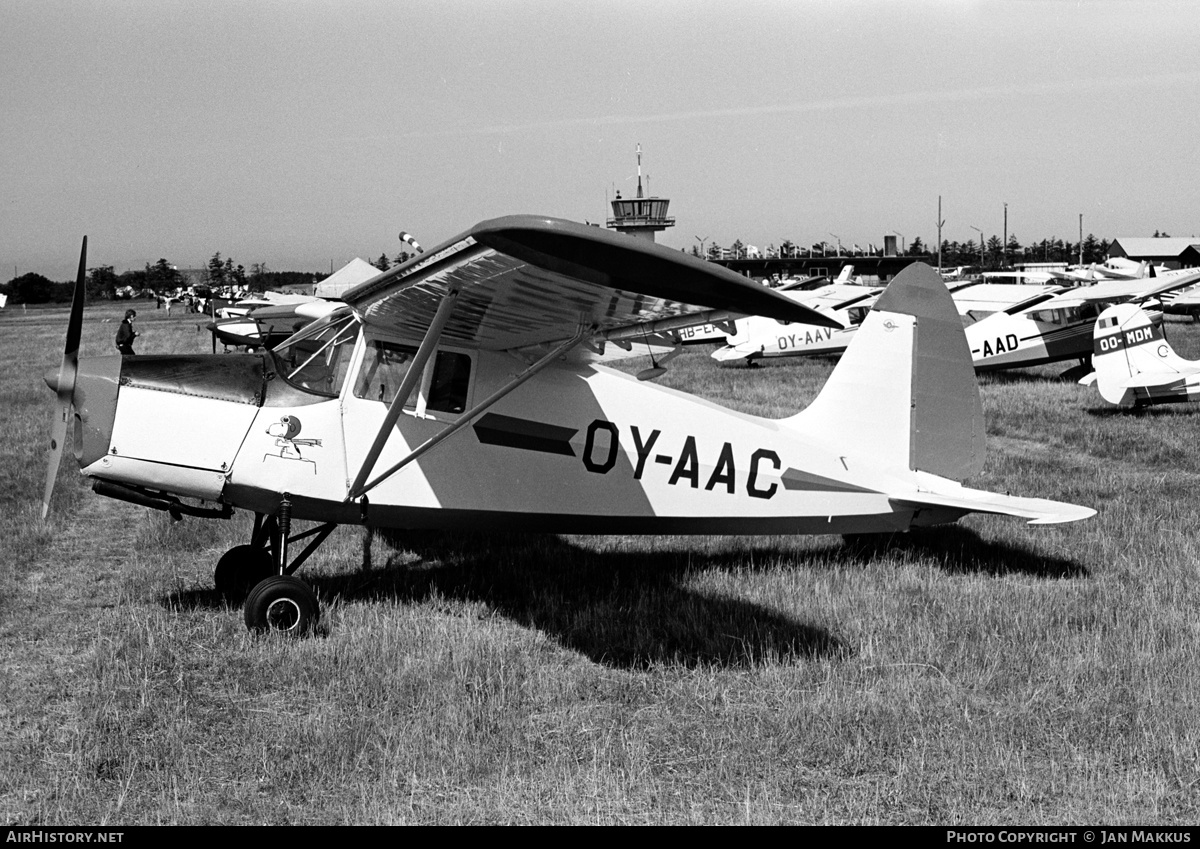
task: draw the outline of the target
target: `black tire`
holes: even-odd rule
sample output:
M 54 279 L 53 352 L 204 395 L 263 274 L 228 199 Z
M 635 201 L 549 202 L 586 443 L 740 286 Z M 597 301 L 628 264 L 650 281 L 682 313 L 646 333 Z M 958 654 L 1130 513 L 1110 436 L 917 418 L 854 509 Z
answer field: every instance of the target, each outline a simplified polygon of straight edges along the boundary
M 244 605 L 244 617 L 247 628 L 252 631 L 280 633 L 289 636 L 302 636 L 312 631 L 319 620 L 319 603 L 313 591 L 300 579 L 287 575 L 273 575 L 263 580 L 254 587 Z
M 252 588 L 273 573 L 274 567 L 270 553 L 265 549 L 241 544 L 230 549 L 219 560 L 214 570 L 214 585 L 218 593 L 225 599 L 236 602 L 244 600 Z

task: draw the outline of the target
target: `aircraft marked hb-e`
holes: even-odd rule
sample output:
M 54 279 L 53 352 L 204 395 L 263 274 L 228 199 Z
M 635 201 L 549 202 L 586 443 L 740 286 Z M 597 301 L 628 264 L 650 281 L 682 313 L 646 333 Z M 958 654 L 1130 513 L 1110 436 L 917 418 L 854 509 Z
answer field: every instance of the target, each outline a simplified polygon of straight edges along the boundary
M 338 523 L 405 529 L 457 528 L 602 533 L 886 533 L 954 521 L 972 511 L 1018 516 L 1039 523 L 1074 521 L 1095 513 L 1087 507 L 980 491 L 963 485 L 983 464 L 985 426 L 961 321 L 940 277 L 929 266 L 911 265 L 880 296 L 818 397 L 802 412 L 777 420 L 748 415 L 603 367 L 598 359 L 649 342 L 670 348 L 680 327 L 754 316 L 835 327 L 835 319 L 720 267 L 626 235 L 555 219 L 517 216 L 492 220 L 344 293 L 345 306 L 317 319 L 274 350 L 251 355 L 77 358 L 83 289 L 78 285 L 61 369 L 47 380 L 59 397 L 46 506 L 66 428 L 73 426 L 76 459 L 99 493 L 179 514 L 227 518 L 235 507 L 256 514 L 250 542 L 227 552 L 217 565 L 214 582 L 227 595 L 249 592 L 244 608 L 248 627 L 303 632 L 320 616 L 315 594 L 293 574 Z M 205 421 L 206 438 L 182 440 L 146 421 Z M 321 523 L 301 533 L 292 532 L 296 520 Z

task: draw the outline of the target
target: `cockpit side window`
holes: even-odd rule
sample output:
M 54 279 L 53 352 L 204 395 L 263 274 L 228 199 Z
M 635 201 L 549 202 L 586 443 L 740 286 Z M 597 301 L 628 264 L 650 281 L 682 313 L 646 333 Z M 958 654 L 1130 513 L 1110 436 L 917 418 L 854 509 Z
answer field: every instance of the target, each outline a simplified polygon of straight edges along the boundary
M 368 344 L 354 389 L 354 395 L 360 398 L 390 403 L 395 393 L 399 388 L 417 351 L 417 346 L 396 344 L 378 340 L 371 340 Z
M 422 406 L 425 410 L 458 414 L 466 409 L 471 373 L 471 357 L 467 354 L 440 349 L 435 355 L 431 372 L 428 367 L 419 388 L 424 400 L 423 405 L 418 404 L 418 393 L 414 392 L 406 401 L 406 409 Z M 416 346 L 374 339 L 369 341 L 354 389 L 356 397 L 390 404 L 405 378 L 418 350 Z

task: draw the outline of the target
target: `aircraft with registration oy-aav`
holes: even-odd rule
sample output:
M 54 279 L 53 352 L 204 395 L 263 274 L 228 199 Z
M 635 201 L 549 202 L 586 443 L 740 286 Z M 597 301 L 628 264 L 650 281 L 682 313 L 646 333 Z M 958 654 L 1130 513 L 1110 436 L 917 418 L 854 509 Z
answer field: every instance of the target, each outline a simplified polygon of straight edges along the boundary
M 777 285 L 770 284 L 775 291 L 786 294 L 793 300 L 828 312 L 830 307 L 861 294 L 866 291 L 861 284 L 861 277 L 854 280 L 854 265 L 845 265 L 834 279 L 826 275 L 786 278 Z M 753 317 L 747 317 L 718 324 L 705 324 L 680 329 L 677 334 L 681 344 L 715 343 L 728 347 L 732 346 L 731 338 L 743 338 L 747 336 L 747 324 Z M 807 329 L 815 335 L 818 330 L 822 339 L 834 332 L 833 328 L 816 325 L 807 325 Z M 843 296 L 836 293 L 847 288 L 851 294 Z M 745 359 L 744 355 L 734 355 L 730 359 L 738 360 Z M 838 317 L 839 324 L 845 325 L 845 317 Z M 804 325 L 799 332 L 804 333 Z
M 750 316 L 736 321 L 733 333 L 725 338 L 726 344 L 711 353 L 712 358 L 723 363 L 740 362 L 753 363 L 758 360 L 778 357 L 841 354 L 884 289 L 845 282 L 836 282 L 811 290 L 777 290 L 800 303 L 826 314 L 839 324 L 835 328 L 809 322 L 781 322 L 762 316 Z
M 782 321 L 834 323 L 828 316 L 725 269 L 642 239 L 550 217 L 514 216 L 490 220 L 343 293 L 344 304 L 272 350 L 255 354 L 79 357 L 85 258 L 81 260 L 61 367 L 45 379 L 58 396 L 44 500 L 48 509 L 67 430 L 73 431 L 74 457 L 96 493 L 180 515 L 228 518 L 236 508 L 255 514 L 250 540 L 220 557 L 213 581 L 226 596 L 246 594 L 243 610 L 248 628 L 300 634 L 319 621 L 319 600 L 295 572 L 339 523 L 403 530 L 458 529 L 613 534 L 883 534 L 947 523 L 974 512 L 1015 516 L 1037 524 L 1084 520 L 1094 509 L 1051 500 L 988 492 L 963 485 L 983 466 L 986 427 L 961 321 L 939 276 L 930 266 L 911 265 L 880 296 L 817 398 L 803 411 L 780 420 L 751 416 L 645 380 L 607 367 L 599 359 L 653 337 L 670 342 L 679 327 L 755 314 Z M 208 422 L 202 439 L 144 425 L 150 420 Z
M 1092 362 L 1094 371 L 1079 381 L 1083 385 L 1096 385 L 1101 395 L 1108 403 L 1129 408 L 1138 408 L 1152 405 L 1200 401 L 1200 361 L 1189 361 L 1179 356 L 1166 339 L 1161 321 L 1156 321 L 1136 304 L 1111 305 L 1101 313 L 1095 324 Z

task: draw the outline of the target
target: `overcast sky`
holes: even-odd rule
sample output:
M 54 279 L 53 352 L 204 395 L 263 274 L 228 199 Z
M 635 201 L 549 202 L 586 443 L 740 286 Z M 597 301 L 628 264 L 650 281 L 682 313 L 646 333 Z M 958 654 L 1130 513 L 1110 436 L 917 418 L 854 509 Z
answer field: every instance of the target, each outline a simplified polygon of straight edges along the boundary
M 354 258 L 398 254 L 404 229 L 428 248 L 487 218 L 522 212 L 602 222 L 614 191 L 634 192 L 638 143 L 651 194 L 668 197 L 678 224 L 658 241 L 688 250 L 698 240 L 759 245 L 841 239 L 843 245 L 881 243 L 885 232 L 935 241 L 938 195 L 943 196 L 944 239 L 963 241 L 1002 231 L 1007 202 L 1009 232 L 1025 243 L 1053 235 L 1074 241 L 1082 213 L 1084 232 L 1106 237 L 1200 233 L 1197 154 L 1200 143 L 1200 12 L 1195 3 L 1152 0 L 866 0 L 753 2 L 553 0 L 125 1 L 0 0 L 0 279 L 33 270 L 58 280 L 72 278 L 81 235 L 89 234 L 89 265 L 140 268 L 162 257 L 181 267 L 203 266 L 214 253 L 277 270 L 326 270 Z

